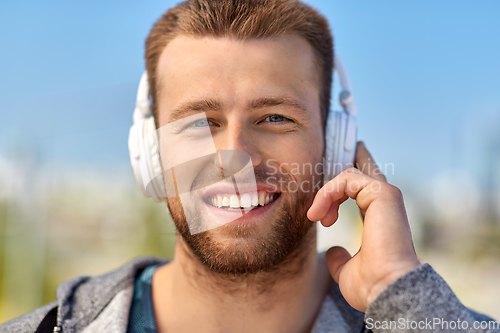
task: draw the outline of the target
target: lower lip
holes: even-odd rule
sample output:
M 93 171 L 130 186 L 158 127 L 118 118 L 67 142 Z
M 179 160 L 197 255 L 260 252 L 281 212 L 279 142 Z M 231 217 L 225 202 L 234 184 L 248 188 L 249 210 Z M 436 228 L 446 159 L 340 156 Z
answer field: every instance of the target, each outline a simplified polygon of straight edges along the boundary
M 259 206 L 250 210 L 246 212 L 244 210 L 238 211 L 232 211 L 221 208 L 215 207 L 205 202 L 204 203 L 208 209 L 214 216 L 220 218 L 221 220 L 232 221 L 225 224 L 236 225 L 249 225 L 257 221 L 258 218 L 263 216 L 268 210 L 272 208 L 275 204 L 281 197 L 281 195 L 276 199 L 269 203 L 264 206 Z

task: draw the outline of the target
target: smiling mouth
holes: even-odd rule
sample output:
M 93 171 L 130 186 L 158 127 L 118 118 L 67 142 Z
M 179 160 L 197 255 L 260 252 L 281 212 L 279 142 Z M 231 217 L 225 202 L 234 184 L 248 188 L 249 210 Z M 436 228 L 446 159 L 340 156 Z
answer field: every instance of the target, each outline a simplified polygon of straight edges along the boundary
M 267 205 L 272 202 L 276 200 L 281 195 L 278 193 L 272 193 L 265 191 L 260 191 L 251 193 L 231 194 L 219 194 L 211 195 L 203 199 L 206 203 L 211 206 L 231 211 L 240 211 L 243 209 L 262 207 Z

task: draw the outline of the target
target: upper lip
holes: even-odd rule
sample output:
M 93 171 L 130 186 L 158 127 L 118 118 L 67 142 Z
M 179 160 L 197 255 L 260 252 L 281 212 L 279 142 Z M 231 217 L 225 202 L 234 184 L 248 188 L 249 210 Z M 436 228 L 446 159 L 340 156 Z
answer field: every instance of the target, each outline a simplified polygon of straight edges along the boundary
M 225 182 L 216 184 L 206 187 L 202 197 L 206 198 L 213 195 L 220 194 L 222 195 L 227 194 L 237 194 L 252 193 L 258 191 L 266 191 L 270 193 L 279 193 L 277 190 L 277 186 L 272 185 L 263 183 L 257 183 L 255 187 L 251 184 L 245 183 L 240 184 L 236 183 L 236 184 L 226 181 Z

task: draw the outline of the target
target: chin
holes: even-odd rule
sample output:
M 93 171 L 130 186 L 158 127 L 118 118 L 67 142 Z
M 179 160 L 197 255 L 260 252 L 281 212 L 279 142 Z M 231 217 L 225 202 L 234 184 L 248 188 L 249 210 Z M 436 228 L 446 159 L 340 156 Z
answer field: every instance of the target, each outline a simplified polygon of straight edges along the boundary
M 313 224 L 306 217 L 306 213 L 312 199 L 300 193 L 282 193 L 266 191 L 265 195 L 269 195 L 269 200 L 264 199 L 263 205 L 257 204 L 249 210 L 246 202 L 240 202 L 239 214 L 234 207 L 218 207 L 221 202 L 217 194 L 209 193 L 203 196 L 196 215 L 199 220 L 190 222 L 210 224 L 214 222 L 205 219 L 218 219 L 220 215 L 227 220 L 227 216 L 240 216 L 215 228 L 200 233 L 192 234 L 179 199 L 168 198 L 168 205 L 178 231 L 188 248 L 203 265 L 215 273 L 235 275 L 243 275 L 266 271 L 274 271 L 288 257 L 298 249 L 303 243 L 304 238 Z

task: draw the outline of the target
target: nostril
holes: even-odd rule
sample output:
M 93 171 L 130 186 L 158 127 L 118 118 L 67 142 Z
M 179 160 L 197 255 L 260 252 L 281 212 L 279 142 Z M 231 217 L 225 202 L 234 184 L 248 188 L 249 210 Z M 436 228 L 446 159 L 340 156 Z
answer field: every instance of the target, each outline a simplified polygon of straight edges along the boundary
M 238 150 L 220 150 L 219 152 L 220 160 L 220 164 L 223 170 L 224 176 L 228 178 L 233 176 L 237 173 L 245 168 L 251 161 L 250 154 L 244 151 Z

